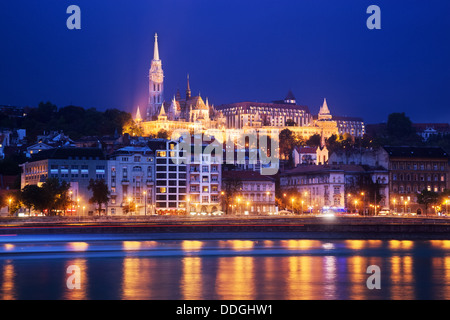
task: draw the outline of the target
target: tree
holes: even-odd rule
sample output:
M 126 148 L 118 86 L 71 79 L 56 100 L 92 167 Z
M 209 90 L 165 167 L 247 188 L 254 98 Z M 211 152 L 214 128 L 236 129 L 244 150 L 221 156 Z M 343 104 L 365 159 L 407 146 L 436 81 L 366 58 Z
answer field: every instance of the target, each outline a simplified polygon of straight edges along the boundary
M 28 208 L 29 212 L 31 212 L 31 208 L 34 208 L 36 210 L 42 211 L 45 209 L 42 197 L 42 191 L 40 187 L 36 185 L 26 185 L 21 191 L 21 196 L 22 202 L 26 208 Z
M 450 208 L 450 189 L 445 189 L 441 194 L 440 192 L 439 199 L 439 203 L 443 205 L 443 206 L 446 210 L 445 209 L 447 216 L 448 214 L 447 210 Z
M 292 156 L 292 152 L 294 148 L 295 144 L 295 138 L 293 133 L 289 129 L 285 129 L 281 131 L 279 135 L 280 153 L 283 157 L 283 159 L 287 160 L 291 158 Z
M 42 204 L 43 208 L 47 209 L 49 215 L 56 215 L 60 211 L 65 211 L 71 202 L 69 195 L 70 184 L 65 181 L 60 182 L 58 178 L 48 178 L 43 184 L 41 188 L 42 190 Z
M 102 209 L 102 204 L 107 204 L 109 200 L 110 192 L 107 185 L 103 179 L 98 179 L 94 180 L 92 178 L 89 182 L 88 189 L 92 191 L 92 196 L 89 200 L 90 203 L 93 203 L 98 205 L 98 209 L 99 215 L 101 215 Z
M 428 207 L 431 205 L 437 204 L 439 199 L 439 194 L 435 192 L 426 190 L 423 190 L 422 192 L 418 194 L 417 199 L 417 203 L 424 205 L 425 205 L 425 209 L 427 215 L 428 213 Z
M 169 132 L 163 129 L 159 130 L 156 136 L 156 138 L 161 139 L 169 139 Z
M 321 144 L 321 135 L 319 134 L 315 134 L 311 136 L 310 136 L 308 140 L 306 141 L 306 145 L 310 147 L 319 147 Z
M 228 209 L 230 205 L 232 205 L 233 201 L 239 194 L 241 190 L 242 186 L 242 182 L 240 178 L 236 176 L 232 176 L 226 177 L 222 179 L 222 192 L 221 196 L 222 200 L 222 205 L 225 209 L 225 214 L 228 215 Z

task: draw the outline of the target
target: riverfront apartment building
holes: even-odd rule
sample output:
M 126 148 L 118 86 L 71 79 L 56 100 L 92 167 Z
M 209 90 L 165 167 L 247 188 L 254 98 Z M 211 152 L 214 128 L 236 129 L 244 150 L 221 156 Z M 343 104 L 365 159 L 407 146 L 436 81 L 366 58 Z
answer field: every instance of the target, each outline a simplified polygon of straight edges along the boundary
M 329 210 L 340 212 L 353 209 L 361 212 L 365 212 L 369 210 L 371 204 L 377 203 L 380 207 L 376 210 L 382 210 L 389 207 L 389 197 L 388 170 L 381 167 L 375 167 L 369 168 L 365 166 L 350 164 L 342 164 L 338 165 L 309 165 L 299 166 L 291 170 L 288 170 L 280 174 L 280 187 L 282 191 L 296 190 L 302 198 L 297 201 L 303 201 L 305 207 L 311 212 L 317 213 Z M 367 189 L 373 184 L 377 184 L 379 191 L 379 198 L 377 199 L 368 192 L 364 196 L 360 192 Z
M 107 162 L 107 182 L 110 192 L 110 200 L 107 207 L 108 215 L 142 215 L 154 213 L 154 207 L 153 202 L 155 189 L 154 188 L 155 167 L 154 154 L 149 147 L 128 146 L 120 149 L 110 156 Z
M 224 193 L 228 189 L 226 185 L 228 180 L 229 182 L 237 178 L 240 183 L 239 190 L 235 190 L 235 195 L 233 203 L 228 204 L 229 208 L 228 212 L 237 215 L 269 215 L 278 213 L 275 201 L 275 180 L 272 176 L 262 175 L 255 171 L 239 171 L 231 170 L 229 171 L 223 171 L 222 182 Z
M 177 151 L 177 146 L 178 142 L 162 139 L 150 140 L 147 145 L 154 152 L 155 156 L 155 214 L 162 214 L 182 215 L 186 214 L 187 202 L 187 159 L 184 151 Z
M 100 149 L 96 148 L 55 148 L 47 150 L 43 150 L 32 156 L 30 160 L 21 165 L 22 170 L 21 177 L 21 189 L 27 185 L 40 185 L 45 182 L 48 178 L 57 178 L 61 181 L 65 181 L 71 184 L 70 193 L 73 201 L 77 201 L 77 206 L 68 210 L 68 214 L 86 215 L 95 210 L 95 206 L 89 203 L 88 199 L 92 196 L 88 188 L 90 179 L 105 179 L 107 162 L 105 155 Z
M 220 199 L 222 166 L 219 158 L 209 154 L 202 154 L 200 155 L 192 155 L 190 163 L 188 165 L 188 175 L 189 193 L 187 205 L 189 205 L 188 212 L 193 215 L 196 214 L 201 214 L 203 215 L 217 212 L 220 208 Z
M 417 194 L 424 190 L 426 190 L 440 193 L 449 188 L 449 156 L 447 152 L 439 147 L 384 147 L 389 157 L 389 166 L 390 182 L 389 186 L 391 194 L 391 208 L 398 212 L 409 213 L 424 214 L 424 206 L 417 203 Z

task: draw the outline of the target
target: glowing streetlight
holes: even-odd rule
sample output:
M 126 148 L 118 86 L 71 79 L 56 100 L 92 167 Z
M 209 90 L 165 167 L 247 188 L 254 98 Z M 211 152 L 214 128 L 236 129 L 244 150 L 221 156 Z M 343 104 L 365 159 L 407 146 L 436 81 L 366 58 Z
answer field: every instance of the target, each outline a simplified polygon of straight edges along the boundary
M 291 200 L 292 210 L 293 214 L 294 212 L 294 207 L 293 206 L 294 202 L 294 198 L 292 198 Z
M 147 193 L 144 189 L 143 193 L 144 195 L 144 211 L 146 217 L 147 211 L 147 199 L 146 195 L 147 197 Z
M 9 202 L 8 210 L 8 214 L 11 210 L 11 203 L 13 199 L 12 198 L 11 196 L 9 199 L 8 197 L 8 204 Z

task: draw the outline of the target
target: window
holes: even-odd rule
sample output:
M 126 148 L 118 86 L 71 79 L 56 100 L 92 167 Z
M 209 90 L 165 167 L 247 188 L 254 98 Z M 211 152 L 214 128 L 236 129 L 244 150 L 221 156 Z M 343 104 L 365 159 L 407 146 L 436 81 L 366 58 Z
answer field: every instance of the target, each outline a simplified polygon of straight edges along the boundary
M 134 162 L 140 162 L 141 158 L 140 156 L 134 156 Z
M 339 194 L 340 192 L 340 187 L 338 186 L 334 186 L 334 194 Z

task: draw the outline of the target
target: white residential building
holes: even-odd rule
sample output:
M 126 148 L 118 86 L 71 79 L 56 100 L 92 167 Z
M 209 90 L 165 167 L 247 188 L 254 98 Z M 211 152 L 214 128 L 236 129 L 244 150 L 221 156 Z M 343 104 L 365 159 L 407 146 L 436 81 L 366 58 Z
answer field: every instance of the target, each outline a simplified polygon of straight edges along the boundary
M 119 149 L 107 160 L 107 183 L 111 193 L 109 202 L 107 207 L 108 215 L 148 215 L 153 214 L 155 210 L 153 201 L 155 192 L 154 188 L 155 166 L 154 154 L 150 148 L 146 147 L 137 147 L 132 146 Z
M 222 168 L 219 158 L 208 154 L 203 154 L 201 155 L 192 155 L 190 163 L 188 165 L 188 185 L 189 183 L 188 211 L 191 214 L 200 214 L 204 215 L 214 213 L 220 210 L 220 206 L 221 174 Z

